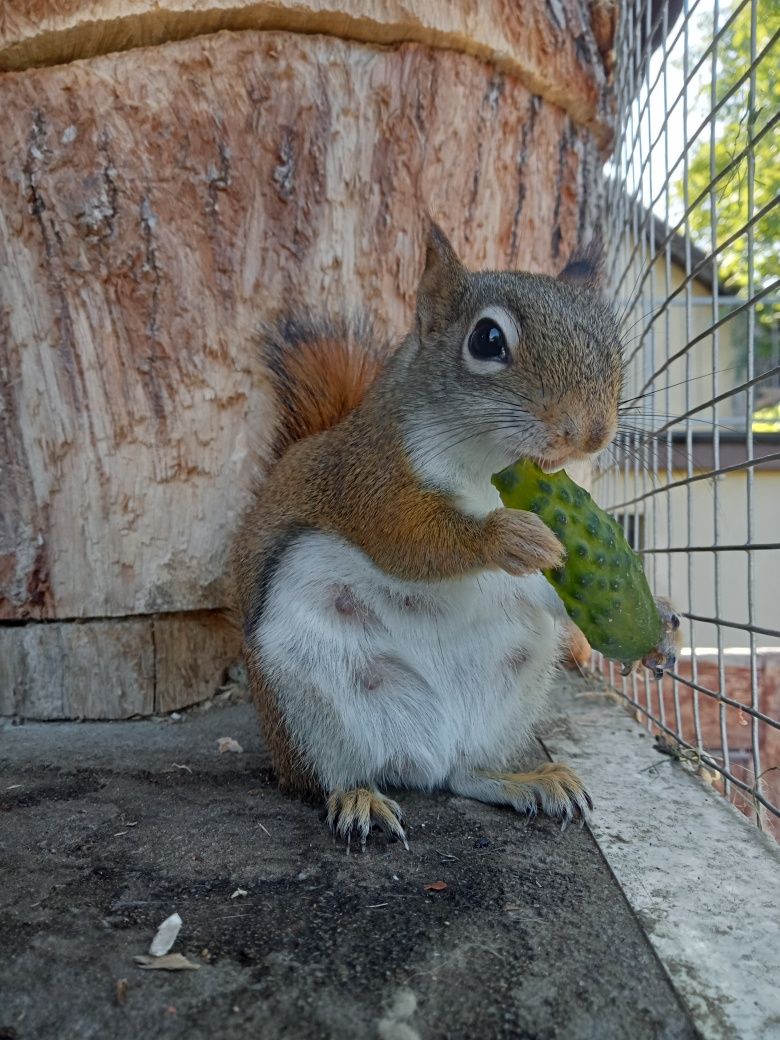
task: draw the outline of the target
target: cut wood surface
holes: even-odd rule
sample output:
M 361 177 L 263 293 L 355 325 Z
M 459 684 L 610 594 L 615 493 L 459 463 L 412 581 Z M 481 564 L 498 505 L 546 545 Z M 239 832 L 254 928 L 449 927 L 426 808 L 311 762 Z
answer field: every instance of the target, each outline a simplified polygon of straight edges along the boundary
M 399 336 L 407 327 L 420 268 L 424 209 L 428 204 L 471 266 L 517 266 L 555 272 L 592 220 L 595 155 L 592 138 L 555 106 L 542 102 L 513 79 L 475 59 L 415 45 L 381 50 L 325 37 L 246 32 L 230 33 L 0 77 L 4 122 L 0 175 L 0 326 L 5 473 L 0 618 L 92 618 L 221 607 L 225 547 L 241 497 L 249 428 L 263 423 L 250 404 L 253 323 L 287 304 L 332 310 L 366 308 Z
M 382 45 L 417 42 L 481 57 L 519 79 L 530 91 L 563 107 L 576 122 L 589 125 L 603 146 L 611 137 L 611 108 L 605 64 L 611 66 L 609 55 L 614 29 L 615 0 L 602 0 L 586 5 L 580 0 L 327 0 L 90 0 L 4 0 L 3 18 L 0 22 L 0 69 L 19 69 L 41 64 L 57 64 L 113 51 L 163 43 L 221 30 L 263 29 L 325 34 Z
M 421 263 L 426 209 L 440 222 L 473 268 L 518 267 L 554 273 L 592 229 L 604 145 L 610 137 L 609 55 L 613 1 L 549 0 L 450 3 L 443 0 L 268 0 L 254 4 L 218 0 L 30 0 L 0 6 L 0 71 L 0 98 L 3 114 L 0 197 L 0 624 L 0 714 L 100 718 L 169 711 L 210 696 L 237 650 L 237 636 L 218 611 L 231 599 L 223 581 L 225 556 L 251 462 L 250 444 L 268 427 L 253 346 L 256 323 L 288 307 L 327 312 L 368 311 L 381 331 L 399 339 L 409 326 Z
M 235 629 L 218 612 L 196 612 L 189 614 L 78 623 L 69 622 L 0 627 L 0 715 L 18 715 L 38 719 L 119 718 L 170 712 L 199 702 L 212 696 L 239 651 L 239 638 Z

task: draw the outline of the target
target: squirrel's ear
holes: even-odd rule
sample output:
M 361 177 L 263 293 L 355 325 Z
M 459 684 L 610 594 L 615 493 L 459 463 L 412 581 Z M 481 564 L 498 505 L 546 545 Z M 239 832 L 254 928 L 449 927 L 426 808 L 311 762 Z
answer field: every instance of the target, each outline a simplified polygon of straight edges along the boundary
M 440 328 L 448 319 L 452 319 L 457 300 L 462 293 L 466 279 L 466 273 L 447 237 L 436 223 L 429 219 L 426 246 L 425 267 L 419 283 L 417 299 L 417 318 L 420 335 L 424 337 Z
M 604 259 L 601 231 L 597 231 L 591 241 L 586 247 L 575 250 L 565 267 L 558 276 L 559 280 L 573 285 L 591 289 L 599 289 L 603 281 Z

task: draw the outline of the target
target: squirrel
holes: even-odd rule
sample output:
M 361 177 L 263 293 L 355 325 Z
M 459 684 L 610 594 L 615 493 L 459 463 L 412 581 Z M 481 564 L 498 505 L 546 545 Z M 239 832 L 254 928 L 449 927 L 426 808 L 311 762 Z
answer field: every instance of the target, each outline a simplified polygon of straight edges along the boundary
M 262 328 L 262 357 L 275 402 L 276 421 L 266 470 L 255 482 L 232 547 L 231 566 L 243 627 L 248 679 L 280 787 L 293 796 L 323 798 L 330 827 L 343 838 L 359 837 L 362 847 L 374 825 L 408 846 L 400 806 L 380 788 L 441 789 L 530 815 L 540 810 L 563 825 L 588 815 L 593 803 L 577 774 L 566 764 L 550 762 L 520 773 L 515 765 L 544 713 L 555 669 L 569 643 L 583 656 L 583 639 L 540 570 L 561 564 L 564 548 L 534 513 L 503 508 L 489 475 L 522 457 L 531 457 L 549 472 L 599 453 L 615 436 L 624 371 L 619 321 L 598 290 L 599 264 L 596 247 L 575 255 L 557 278 L 523 272 L 469 272 L 440 228 L 430 221 L 413 329 L 394 352 L 379 348 L 367 323 L 286 319 Z

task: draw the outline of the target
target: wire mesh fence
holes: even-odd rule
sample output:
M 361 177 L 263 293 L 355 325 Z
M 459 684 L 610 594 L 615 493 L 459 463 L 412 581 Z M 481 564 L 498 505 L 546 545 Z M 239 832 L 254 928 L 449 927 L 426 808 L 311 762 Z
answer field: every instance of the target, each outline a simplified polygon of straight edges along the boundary
M 617 130 L 615 154 L 607 169 L 604 226 L 610 287 L 622 311 L 628 368 L 621 430 L 613 453 L 596 476 L 594 492 L 599 502 L 621 519 L 628 539 L 643 556 L 652 588 L 672 600 L 683 618 L 685 647 L 674 671 L 661 681 L 637 674 L 624 678 L 606 661 L 599 664 L 647 725 L 666 740 L 666 747 L 692 762 L 745 813 L 780 837 L 780 211 L 780 7 L 775 0 L 739 0 L 726 6 L 717 0 L 629 0 L 622 5 L 616 52 Z

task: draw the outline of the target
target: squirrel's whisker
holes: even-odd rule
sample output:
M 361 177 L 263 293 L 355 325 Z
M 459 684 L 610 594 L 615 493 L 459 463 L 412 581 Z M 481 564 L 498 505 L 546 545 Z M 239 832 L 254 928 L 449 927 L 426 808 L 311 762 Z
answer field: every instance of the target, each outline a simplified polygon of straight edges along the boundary
M 513 430 L 513 425 L 503 422 L 496 422 L 492 423 L 481 423 L 479 428 L 472 430 L 464 436 L 452 439 L 443 445 L 438 445 L 433 452 L 424 453 L 416 459 L 418 465 L 428 465 L 453 448 L 488 433 L 499 433 L 503 430 Z M 464 429 L 462 421 L 458 427 L 460 432 Z
M 662 429 L 650 429 L 636 425 L 632 426 L 624 423 L 621 418 L 618 427 L 618 432 L 638 434 L 649 440 L 663 437 L 672 433 L 671 427 L 667 426 Z M 692 426 L 701 425 L 733 433 L 742 431 L 737 427 L 730 425 L 696 417 L 690 419 Z M 649 421 L 662 420 L 674 420 L 676 416 L 665 413 L 654 413 L 645 416 Z M 677 432 L 686 432 L 685 427 L 680 427 Z M 633 418 L 640 418 L 639 415 Z
M 619 402 L 620 407 L 635 402 L 640 401 L 655 394 L 699 380 L 744 368 L 743 364 L 738 363 L 734 365 L 712 370 L 702 374 L 677 381 L 677 382 L 646 391 L 634 397 Z

